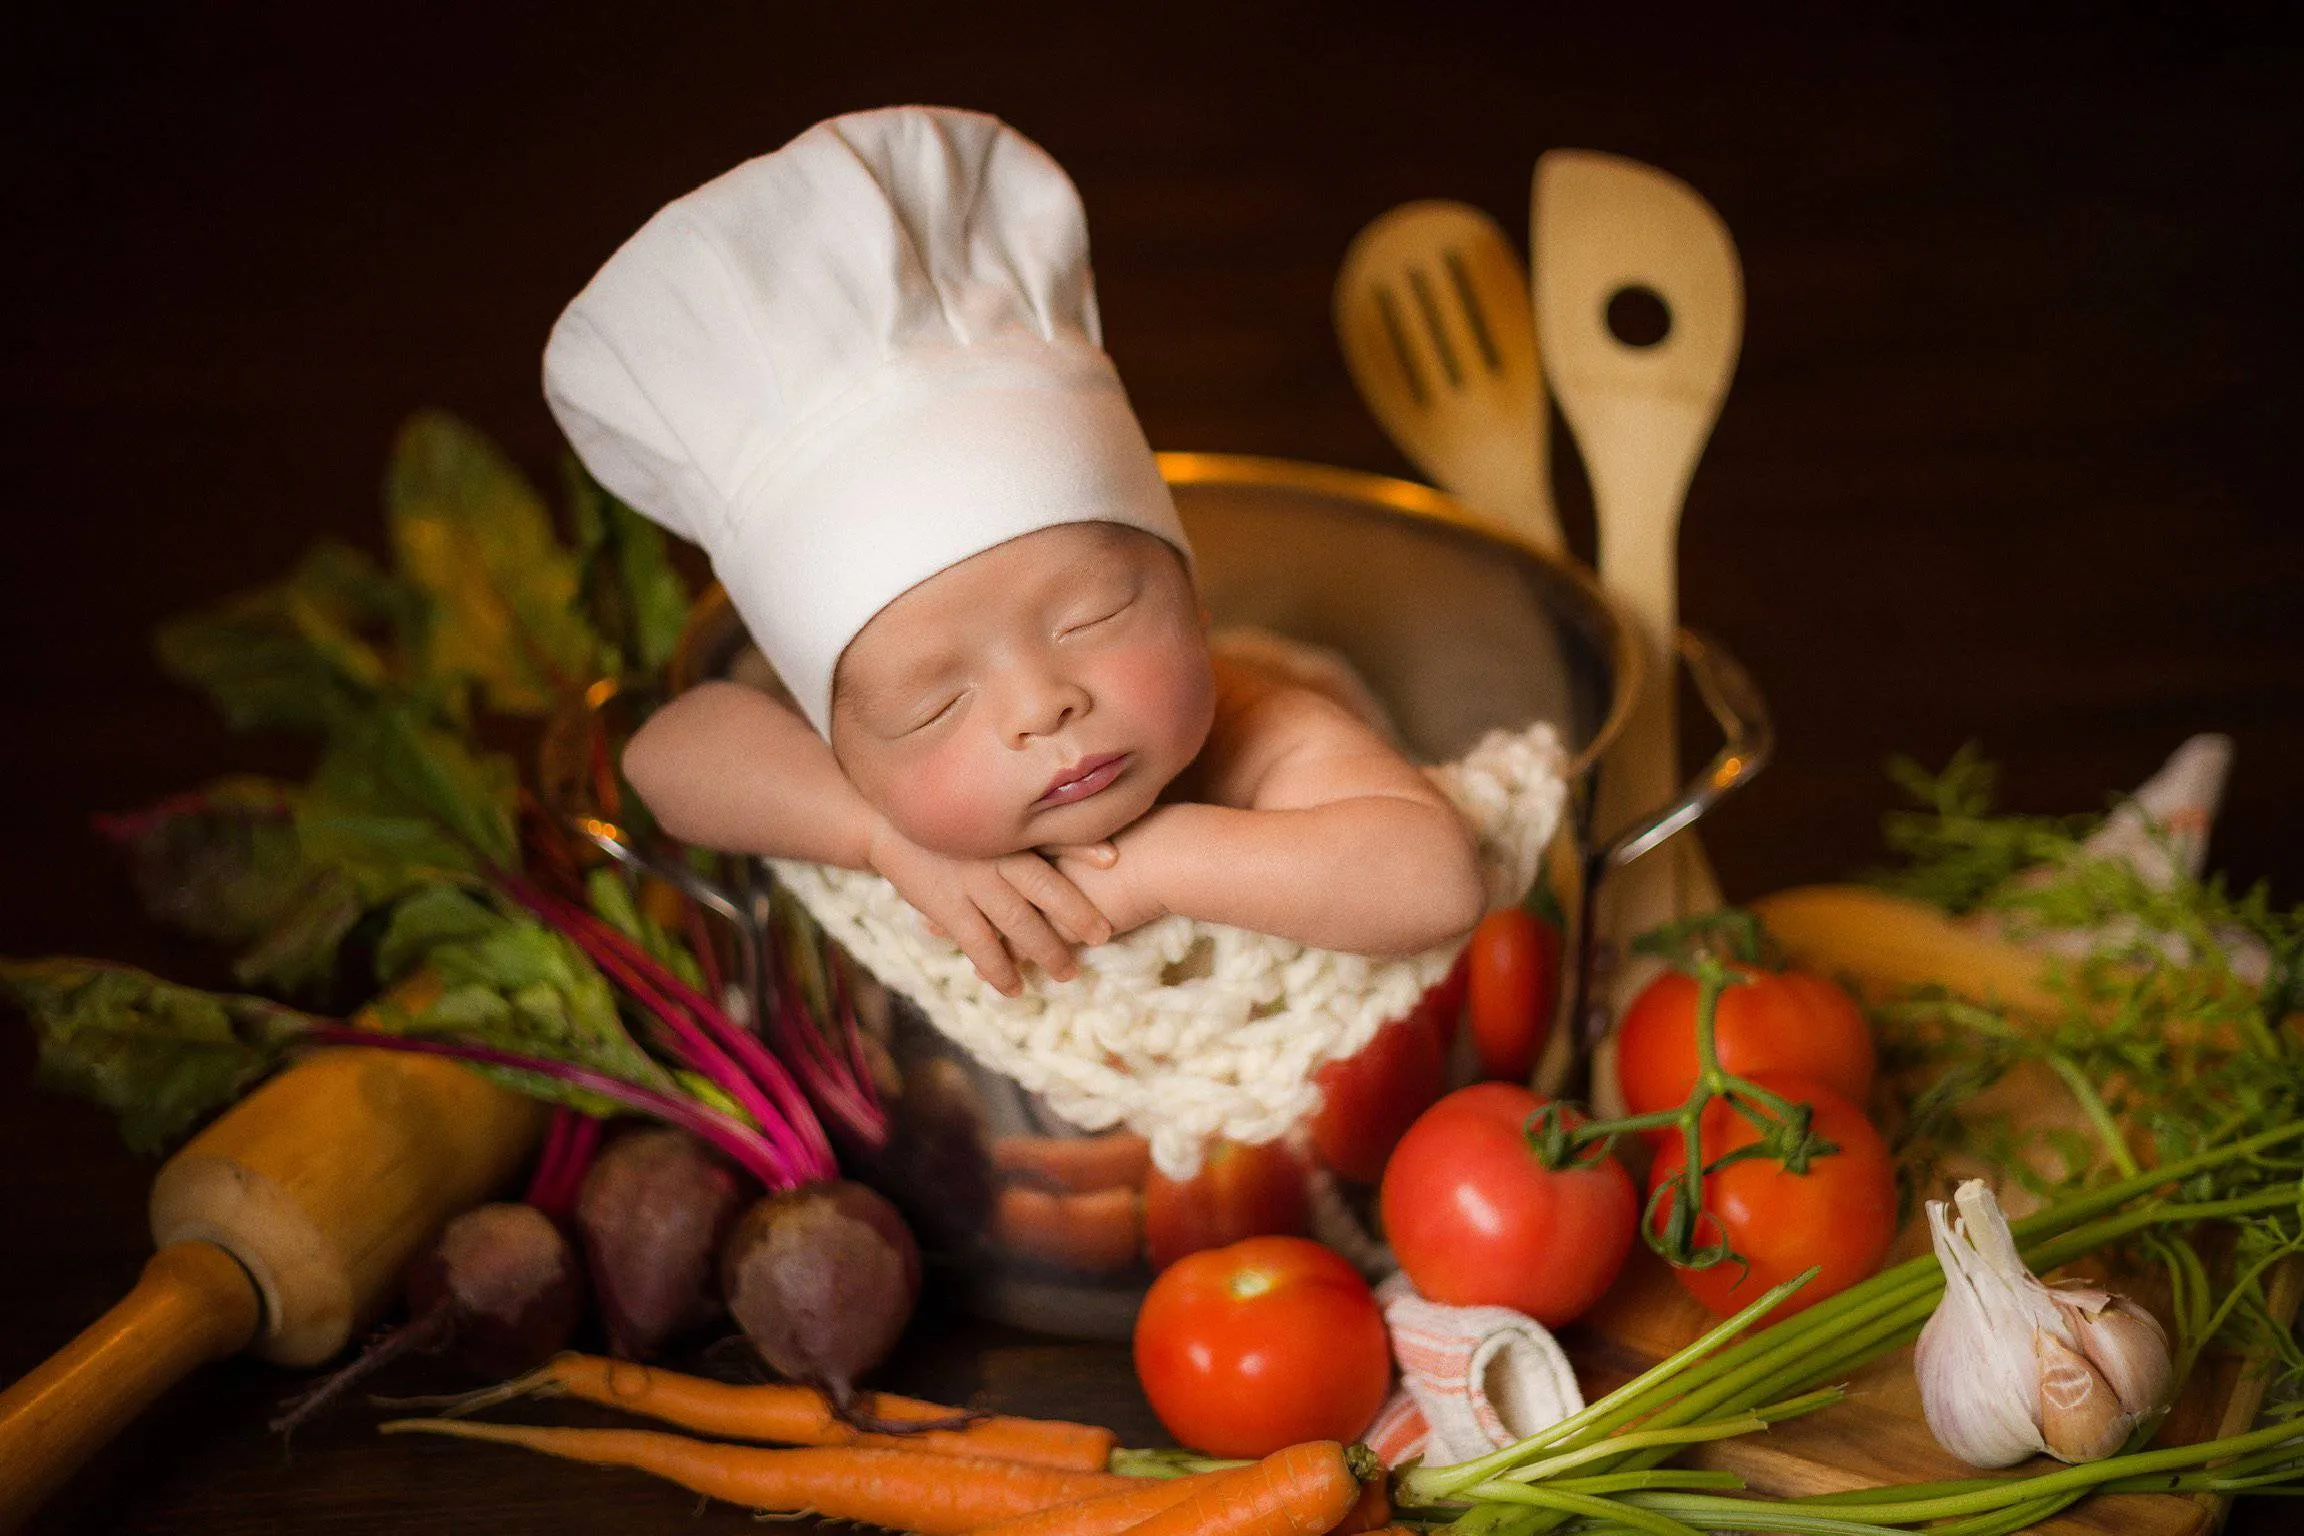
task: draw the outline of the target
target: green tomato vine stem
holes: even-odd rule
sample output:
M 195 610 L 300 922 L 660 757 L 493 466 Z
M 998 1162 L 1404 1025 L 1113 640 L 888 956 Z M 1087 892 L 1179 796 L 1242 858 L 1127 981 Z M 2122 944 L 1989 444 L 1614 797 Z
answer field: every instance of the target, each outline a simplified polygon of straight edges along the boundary
M 1672 958 L 1698 985 L 1694 1025 L 1698 1072 L 1688 1097 L 1676 1108 L 1574 1125 L 1561 1105 L 1542 1105 L 1530 1121 L 1528 1138 L 1542 1164 L 1552 1170 L 1584 1165 L 1607 1155 L 1618 1137 L 1658 1130 L 1676 1131 L 1688 1155 L 1673 1179 L 1652 1192 L 1642 1212 L 1641 1233 L 1649 1247 L 1675 1267 L 1702 1270 L 1739 1259 L 1725 1236 L 1710 1245 L 1698 1241 L 1704 1222 L 1703 1179 L 1736 1162 L 1763 1159 L 1779 1162 L 1792 1174 L 1805 1174 L 1814 1160 L 1839 1151 L 1837 1144 L 1814 1133 L 1811 1106 L 1788 1099 L 1722 1066 L 1717 1045 L 1717 1016 L 1721 996 L 1741 977 L 1708 948 L 1690 953 L 1674 948 Z M 1707 1108 L 1720 1099 L 1757 1129 L 1758 1141 L 1703 1162 L 1701 1128 Z

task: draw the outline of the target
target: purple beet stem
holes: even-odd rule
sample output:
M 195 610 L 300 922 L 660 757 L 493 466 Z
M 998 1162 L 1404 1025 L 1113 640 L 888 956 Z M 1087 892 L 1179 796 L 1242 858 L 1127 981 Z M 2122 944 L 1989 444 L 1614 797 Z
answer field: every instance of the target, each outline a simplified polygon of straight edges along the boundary
M 601 1146 L 605 1130 L 605 1123 L 599 1117 L 580 1115 L 571 1138 L 559 1185 L 554 1192 L 554 1204 L 546 1213 L 562 1223 L 572 1218 L 580 1190 Z
M 441 1056 L 463 1061 L 531 1072 L 576 1086 L 653 1115 L 709 1141 L 774 1191 L 794 1189 L 828 1176 L 812 1168 L 795 1168 L 783 1162 L 772 1144 L 750 1127 L 695 1100 L 646 1088 L 606 1074 L 552 1059 L 526 1056 L 479 1045 L 409 1037 L 343 1026 L 321 1026 L 306 1035 L 313 1043 L 353 1045 Z
M 524 1202 L 550 1214 L 546 1202 L 562 1175 L 571 1134 L 578 1112 L 567 1106 L 555 1106 L 542 1148 L 523 1197 Z
M 564 1224 L 572 1214 L 577 1193 L 598 1146 L 604 1128 L 600 1119 L 564 1105 L 555 1107 L 551 1129 L 523 1200 L 557 1222 Z
M 798 1167 L 819 1169 L 822 1177 L 833 1177 L 837 1164 L 814 1113 L 781 1063 L 753 1038 L 618 930 L 582 908 L 556 898 L 513 876 L 500 881 L 509 896 L 565 935 L 666 1027 L 688 1064 L 737 1101 L 786 1160 Z
M 885 1143 L 887 1132 L 885 1115 L 876 1101 L 867 1101 L 851 1083 L 851 1075 L 833 1055 L 821 1034 L 804 1023 L 806 1012 L 797 983 L 785 966 L 777 978 L 777 1003 L 771 1020 L 779 1038 L 807 1075 L 819 1102 L 865 1142 L 875 1148 Z M 854 1054 L 860 1062 L 860 1046 L 854 1046 Z
M 864 1142 L 875 1147 L 886 1141 L 886 1118 L 876 1101 L 863 1099 L 818 1038 L 814 1055 L 785 1028 L 778 1031 L 794 1049 L 797 1068 L 809 1078 L 809 1092 L 804 1094 L 789 1068 L 753 1034 L 735 1023 L 716 1003 L 686 983 L 626 935 L 588 911 L 514 878 L 503 882 L 509 895 L 575 941 L 592 959 L 638 996 L 644 987 L 655 996 L 642 999 L 659 1016 L 680 1015 L 670 1027 L 686 1038 L 701 1028 L 704 1038 L 741 1063 L 740 1078 L 756 1084 L 774 1098 L 785 1122 L 805 1145 L 792 1151 L 795 1156 L 820 1159 L 830 1178 L 835 1157 L 810 1100 L 839 1116 Z M 797 1006 L 795 997 L 780 996 L 778 1013 Z M 734 1094 L 734 1084 L 720 1083 Z

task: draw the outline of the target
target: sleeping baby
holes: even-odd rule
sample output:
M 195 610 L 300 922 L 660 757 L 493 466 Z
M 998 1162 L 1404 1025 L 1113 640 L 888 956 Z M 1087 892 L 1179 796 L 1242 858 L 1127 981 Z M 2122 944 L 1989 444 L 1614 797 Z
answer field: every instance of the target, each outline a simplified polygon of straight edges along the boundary
M 1478 921 L 1485 893 L 1472 835 L 1446 799 L 1362 717 L 1324 693 L 1211 644 L 1181 523 L 1100 341 L 1083 217 L 1074 187 L 1045 153 L 992 118 L 909 106 L 836 118 L 673 202 L 622 247 L 563 314 L 546 349 L 546 395 L 579 455 L 604 486 L 704 549 L 786 696 L 728 682 L 699 685 L 654 714 L 627 748 L 625 773 L 668 833 L 703 846 L 878 872 L 999 991 L 1018 994 L 1030 964 L 1061 981 L 1075 973 L 1074 951 L 1171 912 L 1356 954 L 1410 955 L 1462 937 Z

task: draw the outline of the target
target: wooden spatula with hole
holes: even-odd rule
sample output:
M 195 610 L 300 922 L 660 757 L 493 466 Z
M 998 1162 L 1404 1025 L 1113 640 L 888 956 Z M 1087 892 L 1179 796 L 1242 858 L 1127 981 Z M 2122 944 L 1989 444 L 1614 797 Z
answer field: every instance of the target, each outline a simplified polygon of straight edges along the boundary
M 1724 400 L 1740 349 L 1744 305 L 1740 265 L 1725 223 L 1692 188 L 1653 167 L 1605 153 L 1559 150 L 1542 155 L 1535 170 L 1532 221 L 1534 310 L 1546 375 L 1586 467 L 1594 495 L 1601 583 L 1637 620 L 1651 666 L 1649 681 L 1623 733 L 1601 766 L 1595 827 L 1603 839 L 1671 802 L 1680 785 L 1676 731 L 1677 537 L 1687 487 Z M 1716 908 L 1721 895 L 1691 835 L 1685 834 L 1613 877 L 1601 894 L 1599 920 L 1604 940 L 1615 946 L 1660 923 Z M 1663 306 L 1662 335 L 1624 337 L 1611 324 L 1611 306 L 1644 297 Z M 1643 977 L 1638 966 L 1618 968 L 1609 994 L 1620 1002 Z
M 157 1250 L 132 1292 L 55 1356 L 0 1394 L 0 1530 L 12 1529 L 97 1448 L 196 1366 L 248 1348 L 285 1366 L 313 1366 L 331 1357 L 388 1302 L 413 1254 L 452 1216 L 492 1196 L 515 1174 L 540 1137 L 545 1108 L 453 1062 L 365 1049 L 328 1049 L 286 1070 L 220 1117 L 168 1160 L 155 1179 L 149 1211 Z

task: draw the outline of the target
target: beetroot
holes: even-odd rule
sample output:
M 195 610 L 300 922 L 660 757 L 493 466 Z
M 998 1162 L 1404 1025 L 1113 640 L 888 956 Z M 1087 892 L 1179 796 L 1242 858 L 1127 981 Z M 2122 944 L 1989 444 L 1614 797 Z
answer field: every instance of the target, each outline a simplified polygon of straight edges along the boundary
M 920 1291 L 920 1257 L 912 1234 L 888 1200 L 855 1182 L 831 1181 L 760 1199 L 747 1211 L 731 1236 L 722 1258 L 722 1288 L 732 1315 L 769 1365 L 788 1378 L 819 1387 L 843 1414 L 851 1412 L 855 1380 L 887 1357 L 911 1316 Z
M 584 1280 L 575 1251 L 558 1226 L 533 1205 L 504 1203 L 481 1206 L 455 1219 L 409 1273 L 407 1291 L 411 1311 L 420 1317 L 445 1307 L 455 1319 L 452 1336 L 442 1351 L 457 1367 L 498 1379 L 529 1371 L 566 1347 L 579 1319 Z
M 410 1353 L 436 1354 L 468 1372 L 499 1378 L 529 1371 L 567 1346 L 580 1316 L 583 1282 L 576 1255 L 557 1225 L 532 1205 L 501 1203 L 480 1206 L 454 1218 L 412 1265 L 405 1284 L 411 1315 L 407 1322 L 378 1339 L 353 1362 L 287 1402 L 270 1427 L 286 1435 L 391 1360 Z
M 633 1360 L 651 1355 L 667 1338 L 712 1316 L 716 1305 L 710 1290 L 712 1262 L 740 1202 L 738 1175 L 697 1137 L 669 1126 L 635 1130 L 611 1141 L 593 1162 L 577 1198 L 576 1217 L 613 1354 Z

